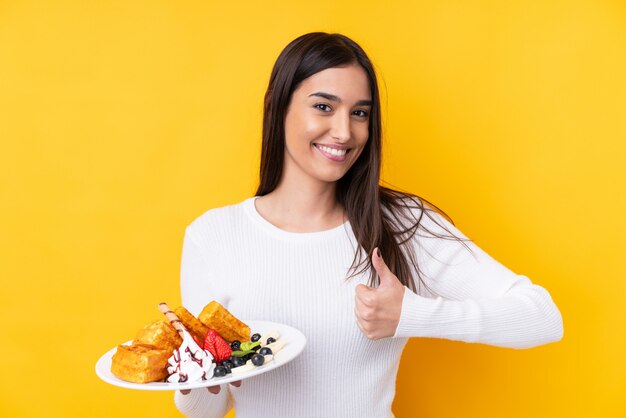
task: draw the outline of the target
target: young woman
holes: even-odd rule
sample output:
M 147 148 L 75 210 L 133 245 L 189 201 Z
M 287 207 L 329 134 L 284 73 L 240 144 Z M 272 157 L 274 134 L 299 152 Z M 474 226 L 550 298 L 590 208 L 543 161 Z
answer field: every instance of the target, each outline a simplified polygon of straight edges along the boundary
M 187 228 L 183 245 L 181 289 L 183 304 L 196 315 L 208 301 L 216 299 L 238 317 L 281 322 L 301 330 L 307 337 L 307 347 L 297 359 L 271 372 L 246 380 L 243 384 L 175 393 L 177 407 L 188 416 L 222 417 L 234 403 L 237 417 L 390 417 L 400 356 L 409 337 L 442 338 L 522 349 L 560 340 L 563 334 L 562 318 L 548 291 L 498 263 L 468 239 L 432 205 L 419 197 L 380 186 L 381 140 L 380 104 L 376 76 L 369 58 L 357 44 L 345 36 L 315 32 L 297 38 L 284 49 L 275 63 L 265 97 L 260 182 L 256 195 L 234 205 L 209 210 Z

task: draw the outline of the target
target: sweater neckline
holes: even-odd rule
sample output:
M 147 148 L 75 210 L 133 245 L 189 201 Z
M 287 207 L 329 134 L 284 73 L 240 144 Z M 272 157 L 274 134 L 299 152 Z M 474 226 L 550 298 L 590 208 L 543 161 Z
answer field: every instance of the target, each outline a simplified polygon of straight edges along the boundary
M 339 235 L 351 230 L 349 220 L 336 227 L 326 230 L 311 232 L 293 232 L 284 230 L 271 223 L 262 216 L 255 207 L 255 200 L 261 196 L 254 196 L 244 200 L 243 205 L 245 211 L 251 219 L 267 232 L 272 235 L 283 239 L 294 240 L 301 240 L 322 239 Z

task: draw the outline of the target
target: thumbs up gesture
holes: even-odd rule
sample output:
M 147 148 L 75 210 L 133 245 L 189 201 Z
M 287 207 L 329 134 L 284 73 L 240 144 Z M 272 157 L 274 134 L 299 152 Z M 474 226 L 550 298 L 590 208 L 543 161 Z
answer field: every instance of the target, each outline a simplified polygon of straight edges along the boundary
M 355 305 L 355 313 L 358 325 L 364 335 L 373 340 L 393 336 L 399 323 L 405 287 L 389 269 L 380 255 L 379 249 L 375 247 L 372 257 L 372 264 L 379 276 L 379 285 L 376 289 L 360 284 L 356 286 Z

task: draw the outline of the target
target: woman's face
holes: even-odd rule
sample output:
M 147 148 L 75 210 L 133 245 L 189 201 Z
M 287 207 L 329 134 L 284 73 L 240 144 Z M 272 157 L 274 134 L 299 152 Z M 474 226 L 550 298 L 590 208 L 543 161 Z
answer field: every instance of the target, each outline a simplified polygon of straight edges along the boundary
M 302 81 L 293 93 L 285 118 L 285 165 L 283 173 L 291 176 L 295 175 L 326 182 L 334 182 L 342 178 L 360 155 L 367 142 L 369 134 L 369 120 L 371 108 L 371 94 L 366 72 L 357 64 L 344 67 L 327 69 L 319 72 Z

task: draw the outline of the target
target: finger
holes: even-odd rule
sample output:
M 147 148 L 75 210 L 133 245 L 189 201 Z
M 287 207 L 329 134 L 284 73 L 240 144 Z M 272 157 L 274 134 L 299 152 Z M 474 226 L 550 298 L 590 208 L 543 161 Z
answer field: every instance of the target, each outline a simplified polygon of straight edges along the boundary
M 366 326 L 359 317 L 357 314 L 357 325 L 364 336 L 368 338 L 369 339 L 373 339 L 373 337 L 368 330 L 370 326 Z
M 397 277 L 393 274 L 386 264 L 378 247 L 376 247 L 373 252 L 372 257 L 372 263 L 378 275 L 379 279 L 379 287 L 385 287 L 391 284 L 395 281 L 398 281 Z
M 360 324 L 363 320 L 361 316 L 361 313 L 357 307 L 355 305 L 354 313 L 358 323 Z
M 361 284 L 358 284 L 355 290 L 355 300 L 360 301 L 366 305 L 370 305 L 372 304 L 371 295 L 372 297 L 371 292 L 375 290 L 373 289 Z
M 383 258 L 379 248 L 377 246 L 373 251 L 371 259 L 372 259 L 372 264 L 379 275 L 383 273 L 385 273 L 390 272 Z
M 235 382 L 231 382 L 231 386 L 232 385 L 236 387 L 240 387 L 241 385 L 241 381 L 233 381 Z
M 358 284 L 355 289 L 355 291 L 356 295 L 360 295 L 365 294 L 369 291 L 373 289 L 363 284 Z
M 191 390 L 187 389 L 188 390 L 180 390 L 181 394 L 185 395 L 189 394 Z
M 217 385 L 219 386 L 215 386 L 207 387 L 208 391 L 214 394 L 218 394 L 220 392 L 221 388 L 221 386 Z
M 355 313 L 356 321 L 358 327 L 365 336 L 366 334 L 366 332 L 364 328 L 361 323 L 361 321 L 358 314 L 355 309 Z
M 365 302 L 357 298 L 355 301 L 355 314 L 362 320 L 364 320 L 363 315 L 363 313 L 367 311 L 369 309 L 369 305 Z
M 376 318 L 371 315 L 366 313 L 368 311 L 360 311 L 356 309 L 355 310 L 355 315 L 358 322 L 362 330 L 369 329 L 373 327 L 375 327 L 378 322 Z

